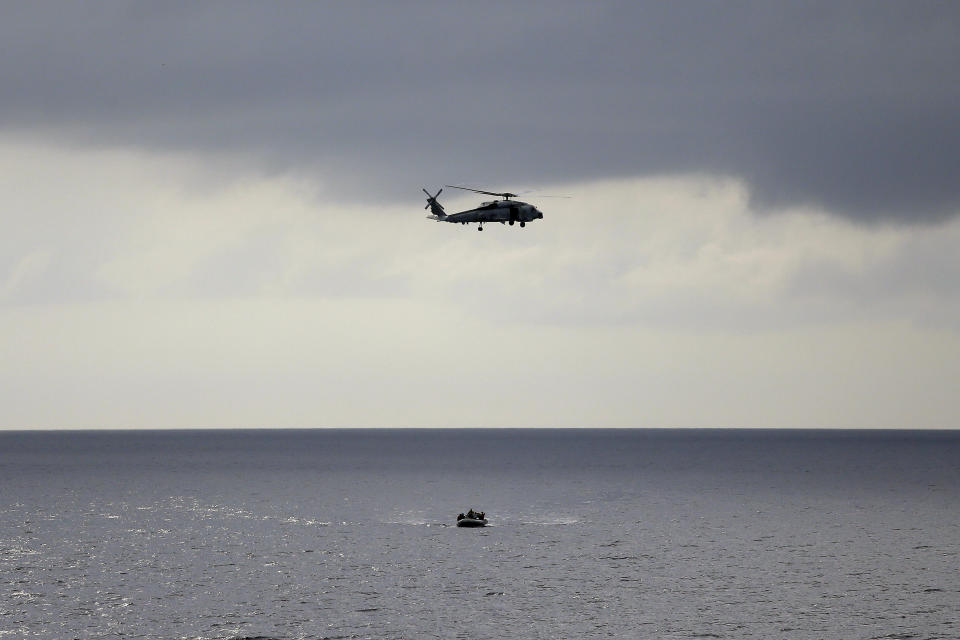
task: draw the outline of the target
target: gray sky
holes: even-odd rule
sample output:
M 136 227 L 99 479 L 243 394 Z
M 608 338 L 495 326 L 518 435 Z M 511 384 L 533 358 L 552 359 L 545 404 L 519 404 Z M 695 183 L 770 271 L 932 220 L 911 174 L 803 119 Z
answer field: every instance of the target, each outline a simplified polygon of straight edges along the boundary
M 960 10 L 955 3 L 417 3 L 169 3 L 18 3 L 4 8 L 0 29 L 0 218 L 0 426 L 743 426 L 960 427 L 960 258 Z M 420 189 L 449 183 L 527 190 L 546 217 L 523 230 L 496 226 L 484 232 L 425 221 Z M 477 199 L 444 190 L 449 211 L 473 206 Z M 571 194 L 570 200 L 537 200 L 536 192 Z

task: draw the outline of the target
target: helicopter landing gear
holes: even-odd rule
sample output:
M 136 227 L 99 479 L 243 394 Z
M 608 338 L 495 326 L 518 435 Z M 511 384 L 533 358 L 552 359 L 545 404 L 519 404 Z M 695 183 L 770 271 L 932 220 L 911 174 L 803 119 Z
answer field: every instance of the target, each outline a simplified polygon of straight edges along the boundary
M 525 227 L 525 221 L 520 221 L 520 225 L 521 227 Z
M 509 223 L 510 226 L 513 226 L 515 222 L 514 220 L 510 220 Z

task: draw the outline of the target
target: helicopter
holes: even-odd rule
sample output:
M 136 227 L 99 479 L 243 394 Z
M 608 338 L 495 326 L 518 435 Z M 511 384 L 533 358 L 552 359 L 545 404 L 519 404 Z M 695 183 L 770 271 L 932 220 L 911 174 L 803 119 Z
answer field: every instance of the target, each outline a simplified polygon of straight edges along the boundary
M 493 222 L 507 223 L 511 226 L 518 222 L 521 227 L 525 227 L 527 222 L 543 218 L 542 212 L 532 205 L 511 198 L 517 198 L 517 194 L 507 192 L 497 193 L 466 187 L 451 185 L 445 187 L 455 188 L 498 197 L 503 199 L 484 202 L 479 207 L 451 214 L 447 214 L 437 199 L 443 189 L 438 190 L 436 194 L 432 195 L 424 188 L 422 189 L 427 197 L 427 204 L 424 208 L 429 208 L 432 214 L 426 217 L 432 220 L 464 224 L 478 222 L 478 230 L 482 232 L 484 223 Z

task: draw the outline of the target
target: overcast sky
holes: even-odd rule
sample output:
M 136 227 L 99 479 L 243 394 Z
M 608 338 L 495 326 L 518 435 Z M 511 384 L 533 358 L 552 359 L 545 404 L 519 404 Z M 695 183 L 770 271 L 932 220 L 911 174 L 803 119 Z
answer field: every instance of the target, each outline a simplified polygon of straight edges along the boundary
M 70 3 L 8 3 L 0 23 L 0 427 L 543 426 L 960 427 L 960 4 L 944 2 L 662 3 Z M 521 192 L 546 215 L 524 229 L 493 224 L 485 230 L 426 221 L 421 186 L 434 191 L 446 183 Z M 450 212 L 474 206 L 482 199 L 447 188 L 440 198 Z

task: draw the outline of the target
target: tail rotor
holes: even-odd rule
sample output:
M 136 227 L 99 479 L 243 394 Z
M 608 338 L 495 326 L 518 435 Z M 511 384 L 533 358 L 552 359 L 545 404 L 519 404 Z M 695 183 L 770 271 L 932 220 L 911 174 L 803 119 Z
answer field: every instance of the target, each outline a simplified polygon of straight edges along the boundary
M 430 209 L 432 214 L 439 219 L 446 217 L 445 211 L 442 205 L 437 201 L 437 197 L 442 193 L 443 189 L 439 189 L 436 194 L 432 195 L 424 188 L 421 188 L 427 197 L 427 203 L 424 208 L 426 209 Z

